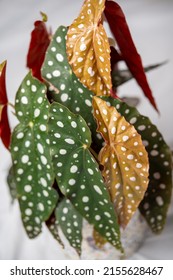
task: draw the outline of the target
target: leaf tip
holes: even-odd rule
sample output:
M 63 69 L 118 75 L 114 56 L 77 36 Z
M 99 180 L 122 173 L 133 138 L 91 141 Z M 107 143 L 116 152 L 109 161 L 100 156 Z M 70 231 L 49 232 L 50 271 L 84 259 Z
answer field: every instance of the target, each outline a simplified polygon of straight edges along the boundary
M 40 11 L 41 17 L 42 15 L 42 20 L 43 22 L 47 22 L 48 21 L 48 17 L 47 14 L 43 13 L 45 12 Z

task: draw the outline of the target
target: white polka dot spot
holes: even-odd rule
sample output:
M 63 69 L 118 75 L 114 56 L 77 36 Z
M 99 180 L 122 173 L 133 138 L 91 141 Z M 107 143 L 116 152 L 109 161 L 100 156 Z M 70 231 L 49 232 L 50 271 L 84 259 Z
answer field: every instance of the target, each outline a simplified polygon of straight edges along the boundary
M 62 102 L 66 102 L 68 98 L 68 94 L 67 93 L 63 93 L 61 96 L 61 100 Z
M 44 149 L 42 144 L 38 143 L 37 146 L 37 150 L 38 148 L 39 153 L 43 154 L 44 153 Z
M 22 163 L 26 164 L 29 160 L 29 156 L 27 155 L 23 155 L 21 159 Z
M 34 111 L 34 117 L 37 118 L 40 114 L 40 109 L 36 108 Z
M 46 125 L 42 125 L 44 124 L 40 125 L 40 130 L 44 132 L 45 130 L 46 132 Z
M 96 192 L 101 195 L 103 194 L 99 186 L 95 185 L 93 187 Z
M 94 173 L 92 169 L 90 168 L 88 168 L 88 173 L 91 175 L 95 174 Z
M 68 152 L 64 149 L 60 149 L 59 153 L 62 155 L 68 154 L 66 153 Z
M 43 203 L 39 202 L 41 203 L 38 203 L 38 208 L 40 211 L 44 211 L 45 208 L 44 207 Z
M 18 139 L 22 139 L 24 137 L 24 133 L 23 132 L 19 132 L 16 137 Z
M 40 179 L 40 182 L 43 187 L 47 187 L 47 182 L 42 176 Z
M 53 74 L 54 77 L 59 77 L 61 74 L 62 73 L 58 70 L 54 70 L 52 74 Z
M 58 126 L 62 128 L 64 127 L 64 124 L 60 121 L 58 121 L 57 123 L 57 127 Z
M 122 138 L 125 143 L 129 138 L 126 134 L 125 136 L 122 137 L 124 138 Z
M 37 87 L 34 85 L 31 86 L 31 91 L 34 92 L 38 91 L 37 90 Z
M 77 127 L 77 123 L 74 121 L 72 121 L 71 124 L 72 127 L 75 128 Z
M 68 184 L 72 186 L 75 185 L 76 181 L 77 180 L 71 179 L 70 179 L 68 183 L 70 183 Z
M 44 165 L 48 164 L 47 163 L 47 160 L 45 156 L 43 155 L 42 154 L 40 158 L 42 163 Z
M 134 159 L 134 156 L 131 154 L 130 153 L 127 157 L 127 159 L 132 160 Z
M 32 188 L 30 185 L 25 185 L 24 189 L 26 193 L 27 191 L 27 193 L 31 192 Z
M 89 197 L 88 196 L 84 196 L 82 199 L 83 202 L 86 203 L 89 201 Z
M 78 167 L 76 165 L 72 165 L 70 169 L 70 173 L 76 173 L 78 171 Z
M 65 142 L 72 145 L 76 143 L 75 142 L 73 139 L 67 138 L 66 137 Z
M 58 53 L 57 55 L 56 53 L 56 57 L 57 61 L 62 62 L 64 60 L 64 56 L 63 58 L 62 54 Z
M 26 105 L 27 103 L 28 105 L 28 98 L 26 96 L 22 96 L 21 100 L 22 104 Z
M 29 208 L 28 207 L 25 211 L 25 213 L 27 216 L 31 216 L 32 214 L 32 210 Z
M 156 201 L 159 206 L 163 206 L 164 204 L 164 202 L 161 196 L 157 196 L 156 199 Z

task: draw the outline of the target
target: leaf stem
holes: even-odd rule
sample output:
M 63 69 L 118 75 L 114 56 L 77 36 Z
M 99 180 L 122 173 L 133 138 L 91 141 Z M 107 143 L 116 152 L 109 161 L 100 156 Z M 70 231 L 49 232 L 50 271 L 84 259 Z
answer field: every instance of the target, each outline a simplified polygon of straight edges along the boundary
M 8 102 L 8 105 L 14 109 L 15 109 L 15 107 L 12 103 Z
M 99 164 L 99 162 L 98 155 L 90 146 L 89 150 L 94 157 Z

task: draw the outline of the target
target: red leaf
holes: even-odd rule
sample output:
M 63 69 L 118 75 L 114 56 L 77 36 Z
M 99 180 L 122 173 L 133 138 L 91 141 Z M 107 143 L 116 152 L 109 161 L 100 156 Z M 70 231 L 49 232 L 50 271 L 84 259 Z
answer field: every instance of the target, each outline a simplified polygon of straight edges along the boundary
M 0 105 L 4 105 L 7 104 L 8 101 L 6 91 L 6 86 L 5 82 L 6 76 L 6 61 L 1 64 L 0 65 Z
M 0 118 L 0 136 L 5 147 L 8 149 L 10 144 L 11 134 L 8 118 L 7 111 L 7 105 L 6 105 L 4 106 L 3 106 Z
M 114 35 L 123 57 L 129 69 L 139 85 L 142 89 L 145 95 L 150 101 L 154 108 L 158 111 L 157 107 L 147 80 L 143 67 L 140 55 L 138 53 L 131 36 L 129 28 L 127 24 L 125 16 L 120 6 L 116 3 L 112 1 L 106 1 L 106 7 L 104 12 L 108 22 L 111 30 Z
M 6 90 L 6 81 L 5 83 L 6 77 L 6 61 L 1 64 L 0 65 L 0 136 L 2 140 L 3 143 L 7 149 L 9 148 L 11 135 L 8 118 L 7 112 L 7 108 L 8 102 Z
M 33 76 L 37 78 L 42 81 L 43 80 L 41 76 L 41 67 L 45 57 L 45 54 L 50 42 L 50 33 L 48 32 L 45 24 L 44 21 L 37 21 L 34 23 L 35 27 L 31 34 L 31 39 L 29 49 L 27 56 L 27 67 L 33 70 L 32 71 Z

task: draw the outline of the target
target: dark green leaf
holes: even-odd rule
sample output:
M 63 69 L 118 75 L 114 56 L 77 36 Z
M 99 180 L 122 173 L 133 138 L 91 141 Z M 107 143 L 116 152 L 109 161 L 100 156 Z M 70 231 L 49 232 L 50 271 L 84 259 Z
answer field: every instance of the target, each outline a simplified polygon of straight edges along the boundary
M 75 115 L 62 105 L 54 102 L 51 106 L 50 114 L 49 129 L 51 145 L 51 149 L 56 177 L 61 192 L 68 198 L 83 217 L 87 219 L 89 223 L 93 224 L 96 230 L 111 243 L 117 248 L 121 249 L 119 226 L 118 226 L 113 207 L 107 189 L 104 184 L 103 179 L 99 170 L 98 165 L 89 150 L 91 143 L 91 136 L 90 131 L 82 117 L 78 115 Z
M 29 237 L 33 238 L 39 234 L 41 230 L 41 223 L 47 220 L 55 207 L 57 199 L 57 193 L 52 187 L 54 176 L 50 153 L 49 141 L 47 131 L 47 127 L 49 107 L 48 101 L 45 95 L 46 93 L 46 86 L 34 78 L 29 73 L 23 81 L 17 93 L 15 107 L 17 117 L 20 122 L 14 130 L 12 138 L 11 150 L 13 162 L 13 168 L 15 180 L 17 188 L 17 195 L 19 200 L 23 222 Z
M 69 199 L 64 198 L 58 205 L 55 212 L 56 220 L 59 224 L 64 234 L 72 247 L 74 247 L 79 255 L 81 254 L 82 231 L 82 217 L 79 213 L 74 207 L 71 203 Z
M 126 70 L 117 70 L 117 69 L 112 71 L 112 77 L 113 87 L 117 88 L 119 86 L 125 83 L 134 78 L 130 71 L 128 69 Z M 144 69 L 145 73 L 146 73 L 159 67 L 164 65 L 166 63 L 164 62 L 156 64 L 155 64 L 144 67 Z
M 140 115 L 138 111 L 134 108 L 129 106 L 123 102 L 110 98 L 103 98 L 107 101 L 119 111 L 125 118 L 129 122 L 134 125 L 135 128 L 141 136 L 145 147 L 148 153 L 149 159 L 150 170 L 149 171 L 149 186 L 144 198 L 140 205 L 140 210 L 146 219 L 151 228 L 153 232 L 157 233 L 161 231 L 163 228 L 166 220 L 167 212 L 170 203 L 172 190 L 172 158 L 171 151 L 158 130 L 156 126 L 152 124 L 148 117 Z M 141 174 L 142 177 L 142 171 Z
M 45 59 L 42 70 L 42 75 L 49 84 L 50 96 L 51 101 L 56 101 L 64 105 L 68 108 L 74 113 L 79 113 L 85 120 L 90 129 L 91 129 L 93 141 L 101 145 L 100 135 L 96 133 L 96 124 L 92 114 L 92 101 L 93 93 L 83 86 L 76 76 L 72 71 L 71 67 L 68 62 L 66 51 L 66 40 L 67 28 L 63 26 L 59 27 L 54 36 L 47 51 Z
M 50 218 L 46 221 L 46 224 L 49 230 L 55 239 L 56 240 L 59 242 L 63 249 L 64 247 L 64 245 L 59 235 L 59 223 L 57 219 L 56 221 L 55 213 L 53 213 Z
M 9 187 L 10 195 L 11 195 L 12 203 L 14 202 L 14 201 L 17 197 L 17 193 L 16 184 L 14 176 L 13 168 L 11 167 L 8 174 L 7 178 L 7 182 Z

